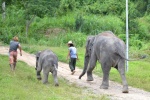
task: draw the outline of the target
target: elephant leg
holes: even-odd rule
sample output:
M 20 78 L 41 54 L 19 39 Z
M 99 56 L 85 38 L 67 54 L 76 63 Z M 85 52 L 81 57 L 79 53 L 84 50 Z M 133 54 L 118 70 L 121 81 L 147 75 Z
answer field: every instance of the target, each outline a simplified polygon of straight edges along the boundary
M 95 55 L 91 56 L 91 58 L 89 62 L 89 65 L 87 71 L 87 81 L 93 81 L 93 79 L 92 72 L 96 65 L 96 62 L 97 60 Z
M 57 77 L 57 71 L 56 70 L 52 72 L 52 73 L 54 80 L 55 86 L 59 86 L 59 85 Z
M 103 78 L 102 83 L 100 87 L 102 89 L 108 89 L 109 83 L 109 74 L 111 67 L 109 64 L 110 63 L 105 62 L 101 64 L 102 69 L 103 73 Z
M 124 93 L 128 93 L 128 86 L 125 75 L 125 61 L 124 60 L 120 60 L 118 64 L 118 70 L 122 79 L 123 86 L 123 90 L 121 91 Z
M 43 69 L 43 81 L 42 79 L 43 84 L 49 83 L 48 82 L 48 78 L 49 72 L 45 72 Z
M 41 74 L 40 74 L 42 70 L 41 64 L 38 62 L 37 65 L 38 63 L 38 67 L 36 67 L 37 75 L 37 79 L 39 80 L 43 79 L 41 77 Z
M 42 79 L 41 76 L 40 72 L 42 71 L 37 71 L 37 79 L 40 80 Z

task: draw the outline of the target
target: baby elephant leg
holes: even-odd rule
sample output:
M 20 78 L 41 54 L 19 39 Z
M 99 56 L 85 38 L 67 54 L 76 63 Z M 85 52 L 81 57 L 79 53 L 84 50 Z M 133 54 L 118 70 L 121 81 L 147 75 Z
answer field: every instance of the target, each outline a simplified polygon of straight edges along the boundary
M 46 71 L 45 73 L 43 69 L 43 81 L 42 79 L 43 83 L 44 84 L 48 83 L 48 78 L 49 72 L 47 73 Z
M 59 86 L 59 85 L 57 77 L 57 71 L 56 70 L 52 72 L 52 73 L 54 80 L 55 86 Z

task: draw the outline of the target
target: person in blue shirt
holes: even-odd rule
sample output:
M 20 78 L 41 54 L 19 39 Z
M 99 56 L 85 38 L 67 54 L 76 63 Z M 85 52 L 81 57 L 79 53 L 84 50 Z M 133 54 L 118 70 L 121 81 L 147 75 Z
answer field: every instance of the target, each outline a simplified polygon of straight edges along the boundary
M 67 61 L 69 58 L 69 66 L 72 73 L 71 72 L 72 76 L 75 72 L 76 62 L 77 59 L 78 61 L 78 56 L 76 47 L 74 47 L 74 43 L 73 45 L 72 41 L 69 41 L 68 44 L 69 50 L 68 48 L 69 52 L 68 50 Z

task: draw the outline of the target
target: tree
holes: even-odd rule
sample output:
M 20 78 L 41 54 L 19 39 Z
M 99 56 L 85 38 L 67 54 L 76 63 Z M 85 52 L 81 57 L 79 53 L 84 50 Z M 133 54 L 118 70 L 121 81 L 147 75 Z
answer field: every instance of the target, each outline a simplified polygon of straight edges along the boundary
M 28 32 L 30 24 L 32 23 L 36 15 L 37 16 L 41 18 L 42 18 L 46 15 L 51 16 L 55 16 L 56 8 L 58 8 L 59 4 L 59 0 L 26 0 L 28 1 L 24 1 L 23 3 L 25 10 L 26 27 L 26 37 L 28 36 Z
M 5 14 L 6 16 L 5 11 L 5 1 L 3 1 L 2 6 L 2 12 L 3 12 L 2 17 L 3 21 L 5 18 Z

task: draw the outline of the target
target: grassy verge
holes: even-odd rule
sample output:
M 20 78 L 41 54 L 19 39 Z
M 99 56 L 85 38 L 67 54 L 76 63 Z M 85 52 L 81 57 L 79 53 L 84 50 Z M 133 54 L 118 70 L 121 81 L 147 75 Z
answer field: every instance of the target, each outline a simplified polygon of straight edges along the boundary
M 129 85 L 134 87 L 143 89 L 147 91 L 150 91 L 150 83 L 149 85 L 150 80 L 150 76 L 149 72 L 150 68 L 149 66 L 150 64 L 149 59 L 145 59 L 147 60 L 135 61 L 133 61 L 129 62 L 129 71 L 127 72 L 126 73 L 127 80 Z M 31 53 L 35 53 L 36 52 L 39 50 L 50 49 L 56 53 L 59 59 L 59 61 L 65 62 L 68 63 L 66 60 L 67 52 L 68 52 L 68 48 L 67 46 L 63 47 L 55 47 L 39 46 L 41 47 L 34 45 L 24 45 L 23 47 L 25 51 L 27 51 Z M 82 69 L 83 69 L 84 60 L 84 56 L 85 48 L 77 48 L 79 57 L 79 61 L 77 62 L 77 66 Z M 110 74 L 110 79 L 116 82 L 122 83 L 120 82 L 122 82 L 119 74 L 117 70 L 113 68 L 112 67 Z M 100 67 L 100 65 L 98 62 L 93 72 L 100 76 L 102 76 L 102 71 Z
M 0 62 L 2 62 L 0 65 L 1 72 L 0 73 L 0 94 L 1 100 L 94 100 L 109 100 L 104 96 L 102 96 L 94 94 L 87 90 L 76 86 L 76 84 L 69 84 L 66 79 L 60 78 L 59 77 L 59 82 L 60 86 L 55 88 L 54 83 L 52 78 L 50 74 L 49 80 L 50 84 L 44 85 L 39 81 L 36 79 L 36 74 L 34 68 L 27 65 L 26 63 L 18 61 L 17 66 L 15 73 L 11 72 L 8 63 L 8 57 L 0 55 Z

